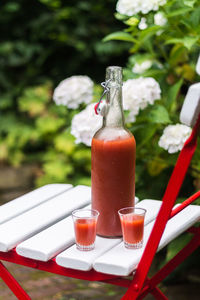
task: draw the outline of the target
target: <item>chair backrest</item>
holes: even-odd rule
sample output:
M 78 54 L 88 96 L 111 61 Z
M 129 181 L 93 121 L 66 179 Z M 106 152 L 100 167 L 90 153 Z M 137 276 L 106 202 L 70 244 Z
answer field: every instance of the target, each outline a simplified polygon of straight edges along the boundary
M 184 101 L 180 115 L 180 121 L 184 124 L 191 127 L 195 127 L 194 126 L 200 113 L 200 83 L 196 83 L 196 84 L 191 85 L 188 91 Z
M 164 194 L 162 204 L 150 236 L 135 274 L 132 282 L 130 288 L 137 293 L 141 290 L 145 280 L 153 259 L 157 250 L 159 243 L 168 220 L 187 206 L 199 197 L 200 197 L 200 192 L 196 193 L 185 201 L 176 209 L 172 210 L 176 200 L 192 158 L 197 146 L 197 141 L 198 135 L 200 131 L 200 83 L 196 83 L 190 87 L 186 96 L 181 112 L 180 116 L 181 122 L 189 126 L 193 127 L 192 133 L 185 143 L 183 148 L 180 153 L 173 171 Z M 200 64 L 200 57 L 199 62 Z
M 199 56 L 196 67 L 196 71 L 199 76 L 200 74 L 200 54 Z

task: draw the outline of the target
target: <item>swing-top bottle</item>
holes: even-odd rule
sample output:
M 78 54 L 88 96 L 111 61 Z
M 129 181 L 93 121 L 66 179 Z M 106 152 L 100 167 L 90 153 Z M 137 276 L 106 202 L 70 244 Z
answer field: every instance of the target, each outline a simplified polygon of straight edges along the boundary
M 98 210 L 100 213 L 97 226 L 97 234 L 106 237 L 116 237 L 122 235 L 120 222 L 118 214 L 118 210 L 124 207 L 134 206 L 135 190 L 135 163 L 136 149 L 135 140 L 131 132 L 126 129 L 124 123 L 124 118 L 122 104 L 122 68 L 117 66 L 111 66 L 106 69 L 106 81 L 108 89 L 106 102 L 107 106 L 106 112 L 103 118 L 103 126 L 95 134 L 92 140 L 91 156 L 92 160 L 91 174 L 92 186 L 92 208 Z

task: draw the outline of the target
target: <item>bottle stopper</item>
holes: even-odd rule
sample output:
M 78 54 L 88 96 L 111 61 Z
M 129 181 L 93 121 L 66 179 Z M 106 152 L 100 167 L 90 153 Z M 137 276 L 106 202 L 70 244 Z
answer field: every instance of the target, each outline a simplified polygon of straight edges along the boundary
M 107 111 L 107 104 L 105 100 L 102 100 L 102 98 L 103 98 L 105 94 L 109 92 L 109 88 L 108 85 L 110 81 L 111 80 L 107 80 L 107 81 L 101 83 L 101 85 L 104 89 L 104 90 L 101 97 L 100 98 L 99 102 L 95 105 L 94 110 L 95 108 L 95 113 L 98 115 L 105 116 L 105 115 Z

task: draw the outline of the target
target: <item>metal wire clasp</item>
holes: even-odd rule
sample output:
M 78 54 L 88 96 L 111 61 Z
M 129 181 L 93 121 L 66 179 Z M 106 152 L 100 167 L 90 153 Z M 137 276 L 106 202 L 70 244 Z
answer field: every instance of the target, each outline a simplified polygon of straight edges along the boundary
M 109 88 L 108 85 L 111 80 L 112 79 L 110 79 L 106 81 L 101 83 L 101 85 L 104 89 L 104 90 L 101 97 L 100 98 L 99 102 L 95 105 L 95 113 L 97 114 L 104 115 L 106 108 L 106 104 L 104 103 L 101 108 L 100 105 L 101 107 L 101 103 L 102 99 L 107 92 L 109 92 Z

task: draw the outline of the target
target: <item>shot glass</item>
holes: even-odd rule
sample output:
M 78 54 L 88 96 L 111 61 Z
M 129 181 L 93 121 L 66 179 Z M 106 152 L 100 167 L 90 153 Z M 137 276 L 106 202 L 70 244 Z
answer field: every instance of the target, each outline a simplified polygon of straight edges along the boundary
M 74 224 L 74 228 L 76 245 L 77 249 L 81 250 L 82 251 L 89 251 L 93 249 L 94 249 L 96 236 L 96 226 L 99 214 L 100 213 L 96 210 L 92 209 L 80 209 L 73 211 L 72 214 Z
M 118 212 L 120 218 L 122 230 L 124 244 L 126 248 L 131 249 L 137 249 L 142 247 L 143 243 L 144 225 L 144 221 L 146 210 L 142 208 L 130 207 L 121 208 Z

